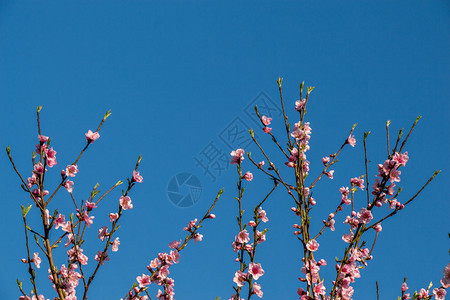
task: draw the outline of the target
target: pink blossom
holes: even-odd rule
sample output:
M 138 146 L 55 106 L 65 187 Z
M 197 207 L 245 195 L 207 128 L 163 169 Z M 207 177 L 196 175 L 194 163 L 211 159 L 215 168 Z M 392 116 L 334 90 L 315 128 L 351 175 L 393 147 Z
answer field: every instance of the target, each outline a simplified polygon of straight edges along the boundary
M 251 227 L 257 226 L 256 225 L 255 221 L 252 220 L 248 222 L 248 225 Z
M 55 222 L 55 229 L 59 229 L 58 228 L 63 226 L 65 222 L 65 216 L 61 214 L 59 214 L 55 219 L 54 224 Z
M 319 266 L 326 266 L 327 264 L 326 260 L 324 259 L 319 260 L 317 263 Z
M 440 288 L 435 288 L 434 290 L 433 288 L 433 293 L 435 296 L 435 300 L 445 300 L 446 291 L 444 289 Z
M 361 208 L 360 212 L 357 213 L 358 221 L 365 224 L 369 223 L 373 218 L 371 211 L 366 209 L 367 208 Z
M 57 152 L 52 149 L 54 148 L 50 148 L 46 151 L 47 161 L 47 165 L 50 167 L 52 167 L 56 165 L 57 164 L 56 157 Z
M 197 221 L 197 219 L 193 219 L 195 220 L 191 220 L 186 227 L 183 228 L 184 231 L 192 231 L 193 227 L 194 228 Z
M 405 282 L 403 282 L 401 287 L 401 291 L 404 292 L 407 290 L 408 290 L 407 283 Z
M 202 241 L 203 235 L 198 233 L 196 233 L 194 237 L 194 241 L 195 243 L 198 242 Z
M 110 213 L 109 215 L 111 223 L 112 222 L 113 222 L 118 219 L 119 216 L 118 213 Z
M 34 172 L 37 174 L 42 174 L 46 172 L 48 170 L 46 170 L 41 162 L 39 162 L 34 165 Z
M 97 208 L 96 204 L 93 202 L 86 201 L 86 205 L 85 203 L 87 210 L 87 211 L 91 211 L 92 209 Z
M 335 221 L 336 220 L 332 219 L 327 222 L 327 226 L 329 227 L 331 231 L 335 231 L 335 225 L 334 227 L 335 223 Z
M 87 226 L 90 227 L 91 224 L 93 224 L 93 219 L 96 217 L 92 216 L 90 217 L 87 212 L 84 212 L 83 216 L 83 220 L 85 221 Z
M 257 230 L 256 231 L 256 240 L 257 244 L 261 244 L 262 242 L 266 241 L 266 234 Z
M 390 180 L 393 184 L 395 182 L 399 182 L 401 181 L 400 177 L 401 173 L 402 172 L 397 169 L 393 168 L 394 169 L 391 169 L 389 174 L 390 178 Z
M 124 210 L 131 209 L 133 208 L 133 204 L 131 204 L 131 198 L 128 196 L 121 196 L 120 199 L 120 205 Z
M 257 295 L 257 296 L 261 298 L 263 297 L 263 293 L 261 289 L 261 287 L 258 283 L 254 282 L 256 283 L 253 283 L 253 293 Z
M 96 130 L 96 132 L 93 132 L 90 130 L 89 129 L 87 133 L 85 133 L 86 139 L 88 143 L 92 143 L 101 136 L 99 134 Z
M 140 289 L 141 288 L 145 288 L 144 287 L 151 284 L 151 280 L 150 276 L 146 275 L 147 274 L 142 274 L 142 276 L 137 276 L 137 278 L 136 279 L 139 284 Z
M 373 227 L 376 232 L 381 232 L 382 230 L 382 228 L 381 223 L 376 224 L 374 227 Z M 405 284 L 406 286 L 406 283 Z
M 331 171 L 325 172 L 325 174 L 328 178 L 333 179 L 334 170 L 329 170 Z
M 352 232 L 348 234 L 344 234 L 342 237 L 343 241 L 345 241 L 347 243 L 351 243 L 351 240 L 352 242 L 354 236 Z
M 137 171 L 133 170 L 133 180 L 136 182 L 141 183 L 143 182 L 143 178 L 140 174 L 139 171 Z
M 242 271 L 237 271 L 235 274 L 235 278 L 234 276 L 233 280 L 237 285 L 238 287 L 242 287 L 247 279 L 247 273 L 243 273 Z
M 264 271 L 259 263 L 255 263 L 251 262 L 249 265 L 248 270 L 248 272 L 252 275 L 255 280 L 258 280 L 260 276 L 264 275 Z
M 48 141 L 49 137 L 47 136 L 42 135 L 38 135 L 38 140 L 39 138 L 40 143 L 44 143 Z
M 71 232 L 71 223 L 72 222 L 68 221 L 66 223 L 61 226 L 62 230 L 69 233 Z
M 68 165 L 66 168 L 65 172 L 66 176 L 75 177 L 75 174 L 79 173 L 78 172 L 78 170 L 77 165 Z
M 36 153 L 42 156 L 47 150 L 47 144 L 44 144 L 40 143 L 35 145 L 36 149 Z
M 268 127 L 264 127 L 263 130 L 265 133 L 269 134 L 271 132 L 272 128 Z
M 64 186 L 69 193 L 72 193 L 73 189 L 74 182 L 69 180 L 67 180 L 64 184 Z
M 216 218 L 215 214 L 210 214 L 209 213 L 208 218 L 213 219 L 215 219 Z
M 154 258 L 156 259 L 152 260 L 149 266 L 152 268 L 157 268 L 161 263 L 159 259 L 158 258 Z
M 265 162 L 263 161 L 262 161 L 258 163 L 258 167 L 261 168 L 264 166 Z
M 326 166 L 330 160 L 330 157 L 326 156 L 327 157 L 323 157 L 322 160 L 323 164 Z
M 100 265 L 104 265 L 105 260 L 106 261 L 108 261 L 111 259 L 108 256 L 108 254 L 106 250 L 104 253 L 102 251 L 98 251 L 97 254 L 94 259 L 95 259 L 95 261 L 99 262 L 101 261 Z
M 304 107 L 306 103 L 306 99 L 301 99 L 303 100 L 297 100 L 295 103 L 296 107 L 294 108 L 298 111 L 299 111 Z
M 326 292 L 326 289 L 323 284 L 323 279 L 321 282 L 317 284 L 314 288 L 314 293 L 316 297 L 320 297 L 318 296 L 320 295 L 324 296 Z
M 265 223 L 269 221 L 269 220 L 265 211 L 265 210 L 262 209 L 262 207 L 259 207 L 258 210 L 258 215 L 261 221 Z
M 422 288 L 419 293 L 419 299 L 424 299 L 428 297 L 429 295 L 429 291 Z
M 108 235 L 108 228 L 106 226 L 102 226 L 99 230 L 98 238 L 103 241 L 105 240 L 105 239 Z
M 262 123 L 267 126 L 268 125 L 272 124 L 271 123 L 272 118 L 269 118 L 264 115 L 262 117 Z
M 309 241 L 308 241 L 306 245 L 306 247 L 309 251 L 313 252 L 317 251 L 319 247 L 319 243 L 315 240 L 314 239 Z
M 33 173 L 32 176 L 27 178 L 27 185 L 30 189 L 34 184 L 36 184 L 37 177 L 35 173 Z
M 119 237 L 116 237 L 114 241 L 112 243 L 112 250 L 113 252 L 117 252 L 118 251 L 118 247 L 120 244 L 120 242 Z
M 243 155 L 244 155 L 245 152 L 244 149 L 240 149 L 234 150 L 229 154 L 232 156 L 231 160 L 231 164 L 237 164 L 243 161 L 244 159 Z
M 355 140 L 354 135 L 350 135 L 347 139 L 347 143 L 350 144 L 353 148 L 356 144 L 356 138 Z
M 74 237 L 72 233 L 70 233 L 66 236 L 67 238 L 67 243 L 66 241 L 65 247 L 68 247 L 70 244 L 75 242 Z M 70 223 L 69 221 L 68 223 Z
M 40 268 L 41 258 L 39 256 L 38 252 L 34 252 L 36 253 L 33 253 L 33 257 L 32 261 L 33 261 L 37 268 Z
M 250 239 L 249 240 L 249 235 L 246 229 L 245 229 L 241 231 L 236 238 L 236 241 L 242 244 L 244 243 L 248 243 Z
M 348 196 L 350 192 L 348 187 L 342 187 L 338 190 L 340 191 L 342 195 L 347 196 Z
M 169 248 L 175 249 L 178 248 L 181 244 L 181 240 L 178 241 L 174 240 L 173 242 L 169 243 Z
M 253 174 L 251 172 L 247 171 L 243 177 L 244 179 L 248 181 L 252 181 L 253 179 Z
M 401 153 L 396 152 L 392 158 L 392 160 L 396 162 L 398 166 L 403 165 L 401 166 L 405 166 L 408 160 L 409 160 L 408 153 L 409 152 L 404 152 L 404 154 L 399 154 Z
M 364 179 L 361 177 L 357 178 L 356 176 L 355 178 L 351 178 L 351 185 L 353 186 L 357 186 L 362 190 L 363 190 L 365 186 L 364 185 Z

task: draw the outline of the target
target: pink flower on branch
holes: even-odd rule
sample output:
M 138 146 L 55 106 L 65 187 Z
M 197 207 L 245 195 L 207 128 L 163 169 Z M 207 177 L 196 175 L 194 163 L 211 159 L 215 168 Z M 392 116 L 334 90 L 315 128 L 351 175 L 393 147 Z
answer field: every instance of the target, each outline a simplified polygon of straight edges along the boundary
M 357 213 L 358 221 L 365 224 L 369 223 L 373 218 L 371 211 L 366 209 L 367 208 L 361 208 L 360 212 Z
M 272 120 L 272 118 L 266 117 L 264 114 L 261 119 L 262 119 L 262 123 L 267 126 L 268 125 L 270 125 Z
M 113 252 L 117 252 L 118 250 L 118 246 L 119 248 L 120 242 L 119 237 L 116 237 L 114 241 L 113 241 L 111 245 L 112 245 L 112 248 L 111 248 Z
M 133 180 L 136 182 L 141 183 L 143 182 L 143 178 L 138 171 L 133 170 Z
M 247 171 L 243 177 L 244 179 L 248 181 L 252 181 L 253 179 L 253 174 L 251 172 Z
M 98 238 L 103 241 L 105 240 L 105 239 L 108 235 L 108 228 L 106 226 L 102 226 L 99 230 Z
M 113 222 L 118 219 L 119 215 L 116 213 L 110 213 L 109 215 L 111 223 L 112 222 Z
M 136 279 L 139 284 L 140 289 L 141 288 L 145 288 L 144 287 L 151 284 L 151 281 L 150 276 L 146 275 L 147 274 L 142 274 L 142 276 L 137 276 L 137 278 Z
M 265 223 L 269 221 L 268 217 L 267 216 L 266 211 L 261 208 L 263 207 L 259 207 L 258 210 L 258 215 L 261 221 Z
M 66 167 L 65 174 L 66 176 L 75 177 L 75 176 L 78 172 L 78 170 L 77 165 L 69 165 Z
M 237 285 L 238 287 L 242 287 L 245 283 L 246 280 L 247 282 L 247 277 L 248 277 L 247 273 L 243 273 L 242 271 L 237 271 L 235 274 L 235 278 L 234 276 L 233 280 Z
M 96 204 L 93 202 L 86 201 L 86 205 L 85 203 L 87 210 L 87 211 L 91 211 L 92 209 L 97 208 Z
M 120 205 L 124 210 L 131 209 L 133 208 L 133 204 L 131 204 L 131 198 L 128 196 L 121 196 L 120 199 Z
M 49 137 L 47 136 L 42 135 L 38 135 L 38 140 L 39 138 L 40 143 L 46 143 L 48 141 Z
M 93 132 L 90 130 L 89 129 L 87 133 L 85 133 L 86 139 L 88 143 L 92 143 L 100 137 L 100 134 L 97 132 Z
M 264 127 L 263 130 L 265 133 L 269 134 L 272 130 L 272 128 L 268 127 Z
M 92 216 L 89 216 L 87 212 L 84 212 L 82 219 L 83 219 L 88 227 L 93 224 L 93 219 L 96 217 Z
M 328 178 L 333 179 L 334 170 L 329 170 L 331 171 L 325 172 L 325 174 Z
M 241 163 L 244 159 L 243 155 L 244 155 L 245 152 L 244 149 L 240 149 L 234 150 L 229 154 L 232 156 L 231 160 L 231 164 L 236 164 Z
M 98 251 L 97 254 L 94 259 L 95 259 L 95 261 L 99 262 L 101 259 L 102 257 L 102 260 L 100 264 L 100 265 L 104 265 L 105 260 L 106 261 L 108 261 L 111 259 L 108 256 L 108 254 L 106 250 L 104 253 L 102 251 Z
M 64 184 L 64 186 L 69 193 L 72 193 L 73 189 L 74 182 L 69 180 L 67 180 Z
M 191 232 L 194 228 L 197 221 L 197 219 L 193 219 L 195 220 L 191 220 L 186 227 L 183 228 L 184 231 L 187 231 Z
M 435 288 L 434 290 L 433 288 L 433 293 L 435 296 L 435 300 L 445 300 L 446 290 L 442 288 Z
M 47 171 L 44 167 L 44 165 L 40 162 L 39 162 L 34 165 L 34 172 L 37 174 L 42 174 L 46 172 Z
M 34 264 L 35 264 L 37 268 L 40 268 L 41 258 L 39 256 L 38 252 L 34 252 L 36 253 L 33 253 L 33 258 L 32 260 Z
M 54 223 L 55 225 L 55 229 L 59 229 L 57 228 L 64 226 L 65 220 L 65 216 L 61 214 L 59 214 L 55 219 Z
M 202 241 L 203 235 L 198 233 L 196 233 L 194 237 L 194 241 L 195 243 L 198 242 Z
M 309 241 L 308 241 L 306 245 L 306 247 L 309 251 L 313 252 L 317 251 L 319 247 L 319 243 L 315 240 L 314 239 Z
M 255 294 L 259 297 L 261 298 L 263 297 L 263 293 L 261 289 L 261 287 L 258 283 L 254 282 L 256 283 L 253 283 L 253 294 Z
M 297 100 L 295 103 L 296 107 L 294 108 L 298 111 L 302 110 L 305 106 L 306 102 L 306 99 L 301 99 L 303 100 Z
M 353 135 L 351 135 L 347 138 L 346 142 L 352 146 L 353 147 L 355 147 L 356 143 L 356 140 Z
M 241 231 L 236 238 L 236 241 L 242 244 L 247 243 L 248 243 L 250 239 L 249 240 L 249 235 L 246 229 L 245 229 Z
M 249 265 L 248 269 L 248 273 L 252 275 L 255 280 L 256 280 L 260 279 L 258 278 L 264 275 L 264 271 L 259 263 L 255 263 L 251 262 Z

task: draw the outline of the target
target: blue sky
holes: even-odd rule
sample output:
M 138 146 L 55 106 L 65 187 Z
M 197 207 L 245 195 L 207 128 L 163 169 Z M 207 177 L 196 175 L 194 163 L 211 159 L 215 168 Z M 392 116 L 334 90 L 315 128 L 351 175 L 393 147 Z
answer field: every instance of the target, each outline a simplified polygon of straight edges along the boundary
M 430 281 L 437 284 L 448 261 L 449 204 L 446 189 L 448 183 L 448 120 L 450 89 L 450 5 L 444 1 L 334 1 L 232 2 L 226 3 L 199 1 L 194 4 L 183 1 L 161 3 L 146 1 L 121 2 L 117 1 L 37 1 L 0 1 L 0 46 L 1 148 L 10 145 L 18 167 L 27 177 L 32 168 L 30 156 L 37 141 L 35 107 L 42 104 L 42 131 L 52 138 L 58 161 L 47 177 L 51 189 L 58 179 L 60 169 L 73 161 L 84 145 L 84 132 L 96 128 L 104 112 L 110 109 L 113 113 L 100 132 L 101 136 L 81 159 L 74 192 L 78 199 L 86 199 L 91 188 L 98 182 L 103 191 L 130 174 L 138 155 L 142 154 L 141 172 L 145 182 L 132 189 L 133 210 L 126 213 L 118 235 L 121 241 L 119 252 L 110 254 L 111 260 L 100 270 L 88 299 L 119 299 L 158 252 L 167 251 L 168 242 L 184 237 L 182 229 L 190 219 L 202 216 L 221 187 L 226 190 L 215 210 L 217 217 L 202 229 L 204 241 L 181 252 L 181 262 L 171 269 L 177 299 L 213 299 L 218 296 L 228 299 L 232 291 L 234 272 L 238 269 L 231 246 L 236 232 L 236 171 L 231 166 L 213 179 L 194 161 L 211 142 L 226 155 L 241 141 L 226 142 L 225 134 L 237 124 L 253 127 L 268 150 L 272 146 L 247 113 L 248 107 L 259 101 L 278 104 L 277 77 L 283 77 L 285 102 L 293 123 L 296 117 L 293 110 L 300 81 L 316 87 L 311 97 L 307 116 L 313 130 L 309 156 L 312 175 L 321 171 L 320 157 L 336 151 L 354 123 L 358 123 L 356 130 L 357 148 L 345 149 L 335 169 L 335 180 L 322 180 L 316 191 L 317 207 L 313 213 L 316 229 L 340 199 L 338 188 L 348 184 L 349 178 L 364 174 L 363 131 L 372 131 L 368 141 L 369 173 L 376 174 L 376 164 L 385 160 L 385 121 L 391 120 L 392 136 L 400 128 L 408 128 L 419 114 L 423 117 L 407 145 L 410 159 L 402 174 L 400 201 L 404 202 L 438 169 L 444 170 L 410 207 L 384 224 L 371 261 L 355 285 L 355 299 L 375 298 L 375 280 L 380 284 L 381 299 L 397 297 L 404 276 L 412 290 L 428 286 Z M 292 225 L 297 221 L 290 210 L 291 200 L 280 190 L 264 205 L 269 217 L 267 242 L 261 245 L 258 259 L 267 273 L 259 280 L 266 299 L 295 299 L 300 273 L 300 245 L 292 234 Z M 0 221 L 2 235 L 0 285 L 2 299 L 17 299 L 16 277 L 24 280 L 29 291 L 26 268 L 19 260 L 26 255 L 19 206 L 31 200 L 22 192 L 5 154 L 0 154 L 0 172 L 3 194 L 3 215 Z M 193 174 L 201 182 L 202 193 L 195 205 L 185 208 L 176 207 L 168 197 L 168 184 L 172 177 L 183 172 Z M 319 255 L 330 263 L 321 270 L 329 283 L 334 272 L 332 262 L 335 256 L 341 256 L 345 245 L 341 239 L 344 228 L 341 215 L 334 233 L 328 232 L 320 241 Z M 107 215 L 116 207 L 119 195 L 117 191 L 94 212 L 96 217 L 90 231 L 93 241 L 85 247 L 91 263 L 101 244 L 96 237 L 98 228 L 109 223 Z M 245 160 L 244 168 L 254 172 L 255 180 L 247 185 L 243 203 L 248 213 L 262 198 L 269 182 Z M 68 215 L 71 210 L 69 195 L 63 190 L 52 204 Z M 47 298 L 53 297 L 47 278 L 47 265 L 36 272 Z M 274 116 L 274 132 L 282 132 L 282 121 Z M 262 158 L 253 144 L 245 148 L 257 159 Z

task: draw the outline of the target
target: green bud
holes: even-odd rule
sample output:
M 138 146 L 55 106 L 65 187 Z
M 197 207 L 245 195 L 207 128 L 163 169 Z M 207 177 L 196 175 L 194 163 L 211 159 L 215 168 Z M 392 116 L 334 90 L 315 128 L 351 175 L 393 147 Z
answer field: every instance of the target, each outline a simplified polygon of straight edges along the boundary
M 103 119 L 106 120 L 106 118 L 108 118 L 111 114 L 111 110 L 108 110 L 105 114 Z

